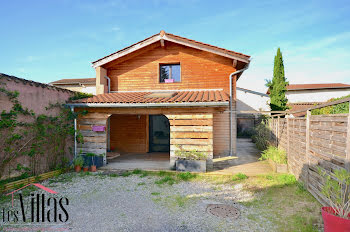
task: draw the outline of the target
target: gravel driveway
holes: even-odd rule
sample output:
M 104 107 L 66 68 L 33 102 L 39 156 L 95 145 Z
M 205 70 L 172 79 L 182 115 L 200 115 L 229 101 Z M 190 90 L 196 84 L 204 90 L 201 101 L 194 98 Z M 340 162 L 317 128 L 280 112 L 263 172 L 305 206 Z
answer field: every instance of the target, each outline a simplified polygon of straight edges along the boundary
M 253 212 L 248 208 L 236 202 L 252 200 L 255 196 L 242 189 L 242 184 L 230 185 L 210 183 L 198 180 L 194 181 L 183 181 L 169 185 L 168 183 L 156 184 L 162 177 L 154 176 L 131 175 L 126 177 L 105 175 L 100 174 L 81 176 L 72 173 L 62 175 L 56 180 L 47 180 L 41 184 L 50 188 L 69 199 L 69 220 L 65 226 L 70 231 L 168 231 L 274 231 L 273 225 L 268 221 L 262 225 L 250 219 L 246 217 Z M 237 219 L 214 216 L 206 211 L 209 204 L 226 204 L 236 208 L 240 211 L 240 215 Z

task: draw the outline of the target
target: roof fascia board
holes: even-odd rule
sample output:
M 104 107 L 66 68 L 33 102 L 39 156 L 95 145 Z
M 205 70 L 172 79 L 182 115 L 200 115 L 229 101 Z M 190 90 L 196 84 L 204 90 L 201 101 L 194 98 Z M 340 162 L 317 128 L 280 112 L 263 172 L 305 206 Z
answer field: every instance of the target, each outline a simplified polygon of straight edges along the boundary
M 232 55 L 212 49 L 205 47 L 205 45 L 200 45 L 186 41 L 186 42 L 176 38 L 172 38 L 172 37 L 168 35 L 164 35 L 163 38 L 165 40 L 179 44 L 197 49 L 205 51 L 216 54 L 222 56 L 232 59 L 238 60 L 245 63 L 249 63 L 250 62 L 249 59 L 244 59 L 240 57 Z
M 198 103 L 193 102 L 189 103 L 186 102 L 182 103 L 70 103 L 66 104 L 67 106 L 80 107 L 109 107 L 130 108 L 137 108 L 144 107 L 142 108 L 155 107 L 201 107 L 199 106 L 206 107 L 213 107 L 224 106 L 228 106 L 229 102 L 196 102 Z
M 236 60 L 246 63 L 248 63 L 251 61 L 248 59 L 244 59 L 238 56 L 228 54 L 224 52 L 221 52 L 215 49 L 211 49 L 207 47 L 204 45 L 199 45 L 195 43 L 187 41 L 183 41 L 165 34 L 162 38 L 160 35 L 154 35 L 156 36 L 150 38 L 145 41 L 136 44 L 120 52 L 118 52 L 112 55 L 98 61 L 92 64 L 92 67 L 95 68 L 99 67 L 114 60 L 133 52 L 137 50 L 145 47 L 153 43 L 161 40 L 161 39 L 186 46 L 212 53 L 225 57 Z
M 137 50 L 145 47 L 151 44 L 160 40 L 161 38 L 160 34 L 155 36 L 150 38 L 145 41 L 136 44 L 120 52 L 117 52 L 117 53 L 98 61 L 92 64 L 92 67 L 95 68 L 99 67 L 114 60 L 133 52 Z

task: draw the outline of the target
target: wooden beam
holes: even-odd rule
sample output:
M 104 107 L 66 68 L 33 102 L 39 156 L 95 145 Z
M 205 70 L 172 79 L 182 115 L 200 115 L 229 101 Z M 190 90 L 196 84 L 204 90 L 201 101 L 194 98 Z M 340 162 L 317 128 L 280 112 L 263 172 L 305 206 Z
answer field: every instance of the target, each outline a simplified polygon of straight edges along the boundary
M 233 61 L 233 67 L 236 68 L 238 62 L 235 58 Z
M 165 46 L 164 39 L 161 39 L 160 42 L 162 48 L 166 47 Z

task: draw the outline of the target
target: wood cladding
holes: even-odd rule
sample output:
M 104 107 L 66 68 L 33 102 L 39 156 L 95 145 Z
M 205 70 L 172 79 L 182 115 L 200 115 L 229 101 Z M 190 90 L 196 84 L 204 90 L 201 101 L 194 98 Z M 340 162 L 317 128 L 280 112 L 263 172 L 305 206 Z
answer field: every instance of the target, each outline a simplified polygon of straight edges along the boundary
M 330 115 L 310 115 L 309 113 L 307 118 L 275 118 L 269 120 L 269 126 L 271 134 L 270 137 L 273 143 L 283 149 L 287 152 L 289 171 L 294 174 L 297 178 L 304 183 L 310 193 L 323 204 L 327 204 L 327 200 L 322 193 L 322 187 L 325 179 L 319 173 L 319 169 L 326 172 L 328 174 L 332 173 L 337 169 L 350 169 L 348 165 L 350 157 L 350 128 L 350 118 L 349 114 Z
M 116 61 L 104 66 L 107 70 L 107 74 L 111 79 L 111 91 L 118 91 L 156 90 L 187 89 L 223 89 L 229 92 L 229 74 L 237 70 L 233 66 L 231 59 L 203 51 L 191 48 L 166 41 L 164 48 L 160 47 L 160 43 L 152 44 L 152 49 L 134 54 L 128 59 L 124 57 L 124 61 Z M 181 82 L 177 83 L 159 83 L 159 64 L 165 64 L 167 63 L 180 63 L 181 67 Z
M 148 123 L 147 115 L 112 115 L 110 119 L 110 146 L 114 148 L 118 151 L 125 152 L 148 152 L 148 126 L 147 121 Z

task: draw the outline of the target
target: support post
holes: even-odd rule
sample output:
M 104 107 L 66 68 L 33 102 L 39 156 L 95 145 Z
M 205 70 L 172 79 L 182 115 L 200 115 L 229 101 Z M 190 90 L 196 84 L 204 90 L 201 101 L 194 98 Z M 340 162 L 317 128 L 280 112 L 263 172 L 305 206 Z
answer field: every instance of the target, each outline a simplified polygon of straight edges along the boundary
M 350 172 L 350 100 L 349 102 L 349 108 L 347 124 L 347 131 L 346 148 L 346 155 L 345 166 L 346 170 Z
M 309 155 L 310 141 L 310 125 L 311 111 L 309 110 L 307 110 L 306 127 L 306 154 L 305 152 L 307 162 L 306 177 L 306 186 L 308 190 L 309 188 L 309 175 L 310 159 Z
M 277 120 L 276 135 L 276 147 L 279 147 L 279 142 L 280 128 L 280 116 L 278 116 Z
M 289 165 L 290 161 L 290 150 L 289 152 L 290 144 L 290 136 L 289 129 L 290 125 L 289 127 L 290 124 L 289 117 L 286 117 L 287 137 L 287 162 L 288 170 L 290 170 L 289 166 L 291 165 Z

